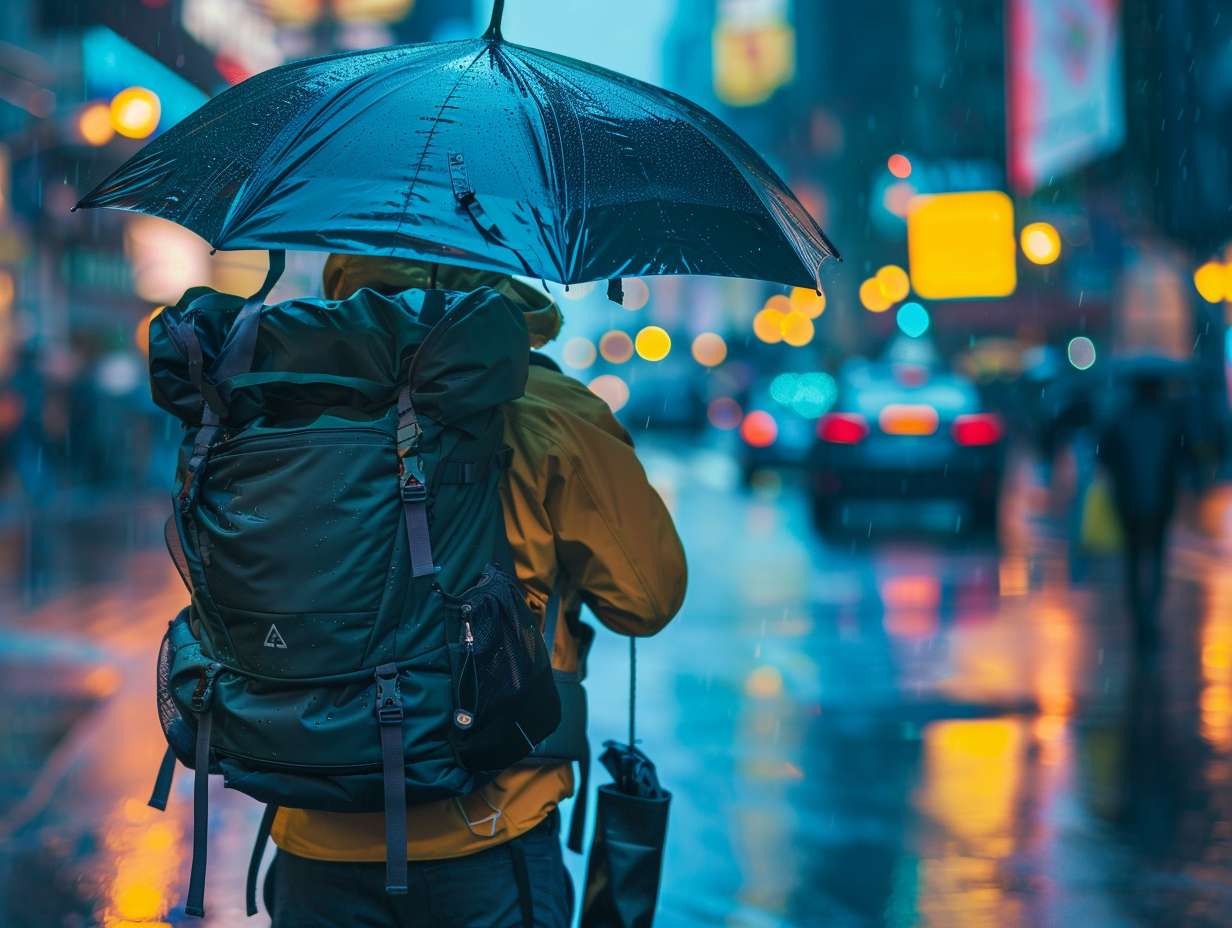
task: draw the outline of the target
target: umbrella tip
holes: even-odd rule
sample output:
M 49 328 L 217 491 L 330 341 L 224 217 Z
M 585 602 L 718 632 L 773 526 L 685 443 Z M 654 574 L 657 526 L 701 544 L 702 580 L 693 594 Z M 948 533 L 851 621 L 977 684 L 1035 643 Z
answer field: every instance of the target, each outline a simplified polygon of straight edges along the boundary
M 483 37 L 490 41 L 502 41 L 501 25 L 505 3 L 504 0 L 494 0 L 492 15 L 488 28 Z

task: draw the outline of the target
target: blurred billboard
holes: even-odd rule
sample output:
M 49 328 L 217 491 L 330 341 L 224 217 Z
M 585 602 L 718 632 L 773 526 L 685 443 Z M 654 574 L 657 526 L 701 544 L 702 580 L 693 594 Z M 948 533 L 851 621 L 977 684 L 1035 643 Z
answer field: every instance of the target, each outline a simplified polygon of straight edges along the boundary
M 1008 75 L 1009 140 L 1008 153 L 1010 182 L 1018 193 L 1028 194 L 1050 180 L 1120 148 L 1125 138 L 1120 25 L 1120 0 L 1010 0 Z
M 778 88 L 790 82 L 795 74 L 795 33 L 787 0 L 721 0 L 714 35 L 714 76 L 716 97 L 729 106 L 749 106 L 765 103 Z

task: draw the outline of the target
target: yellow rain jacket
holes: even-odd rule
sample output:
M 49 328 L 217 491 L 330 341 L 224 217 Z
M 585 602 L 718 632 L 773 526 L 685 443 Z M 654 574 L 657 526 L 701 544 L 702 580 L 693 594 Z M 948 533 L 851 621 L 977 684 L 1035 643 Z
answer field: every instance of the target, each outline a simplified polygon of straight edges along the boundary
M 609 628 L 624 635 L 652 636 L 679 611 L 686 588 L 686 559 L 669 513 L 647 479 L 627 434 L 604 402 L 576 380 L 544 367 L 531 365 L 525 396 L 506 406 L 504 440 L 514 453 L 502 494 L 503 509 L 518 576 L 532 608 L 542 616 L 554 578 L 562 578 L 562 613 L 583 603 Z M 465 798 L 411 806 L 408 815 L 408 860 L 440 859 L 463 856 L 509 840 L 537 826 L 574 788 L 571 766 L 510 768 L 481 790 Z M 387 292 L 415 287 L 469 291 L 481 286 L 493 287 L 524 306 L 533 348 L 554 339 L 562 324 L 561 312 L 543 292 L 507 276 L 444 265 L 433 265 L 388 258 L 332 255 L 324 268 L 326 296 L 343 299 L 364 286 Z M 383 813 L 341 813 L 280 809 L 271 831 L 278 848 L 298 856 L 329 861 L 384 861 Z M 561 670 L 576 670 L 579 648 L 565 621 L 557 624 L 552 663 Z

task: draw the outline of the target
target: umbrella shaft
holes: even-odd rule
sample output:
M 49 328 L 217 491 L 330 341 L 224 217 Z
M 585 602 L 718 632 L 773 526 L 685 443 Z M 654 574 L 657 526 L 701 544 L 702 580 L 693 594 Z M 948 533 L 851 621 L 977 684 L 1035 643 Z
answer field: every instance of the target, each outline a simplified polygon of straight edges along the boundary
M 503 15 L 505 0 L 495 0 L 489 26 L 484 35 L 484 38 L 498 41 L 502 39 L 501 26 Z

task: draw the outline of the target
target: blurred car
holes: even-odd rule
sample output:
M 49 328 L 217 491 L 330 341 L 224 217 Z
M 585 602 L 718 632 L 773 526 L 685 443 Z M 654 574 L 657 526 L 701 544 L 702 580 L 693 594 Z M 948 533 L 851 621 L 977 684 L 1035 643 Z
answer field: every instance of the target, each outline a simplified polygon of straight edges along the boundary
M 968 517 L 963 524 L 977 530 L 995 529 L 1004 463 L 1005 430 L 1000 416 L 984 407 L 975 385 L 966 377 L 949 370 L 926 341 L 895 345 L 884 360 L 850 362 L 840 374 L 836 405 L 819 419 L 809 465 L 813 512 L 819 528 L 831 528 L 845 506 L 853 502 L 908 500 L 912 502 L 953 501 L 966 505 Z
M 750 484 L 755 473 L 760 470 L 802 467 L 809 461 L 818 419 L 833 403 L 837 394 L 836 380 L 830 374 L 819 371 L 788 371 L 754 379 L 744 398 L 744 413 L 739 426 L 739 462 L 744 483 Z

